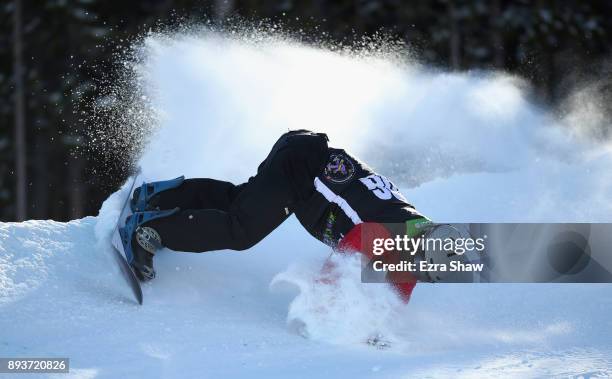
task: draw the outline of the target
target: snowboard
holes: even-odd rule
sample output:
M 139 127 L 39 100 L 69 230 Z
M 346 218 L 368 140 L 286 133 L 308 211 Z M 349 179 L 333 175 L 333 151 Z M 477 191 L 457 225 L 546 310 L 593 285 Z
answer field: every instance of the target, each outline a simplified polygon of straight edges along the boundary
M 132 214 L 129 200 L 130 200 L 133 191 L 138 178 L 139 178 L 141 170 L 137 168 L 133 175 L 131 183 L 125 199 L 123 203 L 121 211 L 112 235 L 111 242 L 114 257 L 121 271 L 122 275 L 131 289 L 138 303 L 142 306 L 143 298 L 142 289 L 139 280 L 128 262 L 122 241 L 122 238 L 119 229 L 124 225 L 126 218 Z

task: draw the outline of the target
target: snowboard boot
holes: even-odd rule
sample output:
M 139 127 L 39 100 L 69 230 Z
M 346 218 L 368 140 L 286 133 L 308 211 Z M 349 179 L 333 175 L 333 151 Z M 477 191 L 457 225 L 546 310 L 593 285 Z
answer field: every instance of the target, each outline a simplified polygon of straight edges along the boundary
M 153 259 L 155 252 L 163 248 L 161 237 L 155 229 L 144 224 L 155 219 L 169 216 L 179 211 L 176 207 L 175 209 L 163 211 L 157 211 L 137 212 L 127 217 L 124 227 L 119 229 L 127 260 L 133 269 L 138 278 L 142 281 L 147 281 L 155 278 L 156 274 L 153 265 Z
M 133 213 L 156 210 L 160 210 L 157 205 L 156 196 L 160 192 L 175 188 L 181 185 L 186 177 L 181 176 L 174 179 L 164 181 L 160 181 L 148 183 L 143 183 L 141 187 L 135 189 L 133 193 L 132 198 L 130 201 L 130 206 Z

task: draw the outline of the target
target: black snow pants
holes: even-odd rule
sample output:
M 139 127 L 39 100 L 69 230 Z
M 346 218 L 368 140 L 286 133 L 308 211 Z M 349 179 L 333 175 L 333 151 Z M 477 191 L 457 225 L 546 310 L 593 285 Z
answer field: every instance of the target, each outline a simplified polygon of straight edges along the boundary
M 164 246 L 176 251 L 201 252 L 224 249 L 243 250 L 250 248 L 270 233 L 292 214 L 302 201 L 309 198 L 314 190 L 313 179 L 322 171 L 329 156 L 326 135 L 301 130 L 286 133 L 276 142 L 268 156 L 259 166 L 256 174 L 245 183 L 237 185 L 228 182 L 211 179 L 187 179 L 178 187 L 157 194 L 156 205 L 161 209 L 181 208 L 179 212 L 170 216 L 150 221 L 146 225 L 154 228 L 160 235 Z

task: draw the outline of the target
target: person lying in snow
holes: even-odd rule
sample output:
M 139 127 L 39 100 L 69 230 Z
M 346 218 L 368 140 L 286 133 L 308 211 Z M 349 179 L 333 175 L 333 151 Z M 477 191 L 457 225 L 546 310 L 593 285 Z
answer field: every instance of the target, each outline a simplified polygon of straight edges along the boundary
M 327 135 L 304 130 L 287 132 L 279 138 L 264 161 L 259 166 L 256 174 L 245 183 L 237 185 L 228 182 L 205 178 L 186 179 L 182 177 L 167 181 L 145 183 L 134 191 L 130 203 L 133 213 L 126 221 L 125 229 L 130 237 L 126 246 L 134 258 L 131 264 L 140 280 L 146 281 L 155 277 L 153 258 L 156 251 L 164 247 L 177 251 L 192 252 L 205 252 L 224 249 L 245 250 L 255 245 L 293 214 L 310 234 L 337 251 L 346 253 L 359 252 L 373 259 L 370 241 L 373 237 L 388 237 L 394 234 L 408 234 L 412 237 L 420 233 L 419 229 L 432 223 L 408 203 L 395 185 L 385 177 L 376 173 L 344 150 L 329 147 Z M 406 303 L 417 281 L 409 275 L 408 280 L 389 280 Z M 400 231 L 387 230 L 384 225 L 402 225 Z

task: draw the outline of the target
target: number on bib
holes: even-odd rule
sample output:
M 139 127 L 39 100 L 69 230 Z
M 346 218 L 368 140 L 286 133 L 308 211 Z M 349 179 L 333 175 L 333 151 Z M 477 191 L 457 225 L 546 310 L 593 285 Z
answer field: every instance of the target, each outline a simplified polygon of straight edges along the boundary
M 385 177 L 381 175 L 373 174 L 366 177 L 359 179 L 374 195 L 383 200 L 388 200 L 394 197 L 398 200 L 406 202 L 406 200 L 397 187 L 390 181 Z

